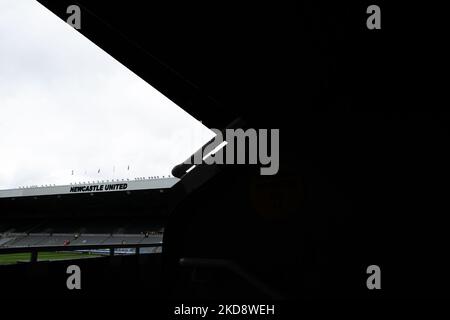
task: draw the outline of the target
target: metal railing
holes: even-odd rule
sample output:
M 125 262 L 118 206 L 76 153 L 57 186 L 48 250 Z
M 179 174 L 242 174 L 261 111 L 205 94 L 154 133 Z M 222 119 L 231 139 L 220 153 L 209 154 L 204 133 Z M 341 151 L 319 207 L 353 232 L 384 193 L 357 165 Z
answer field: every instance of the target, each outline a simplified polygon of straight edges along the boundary
M 39 246 L 17 247 L 8 247 L 0 248 L 0 255 L 4 254 L 25 253 L 31 253 L 30 263 L 38 262 L 38 252 L 65 252 L 72 251 L 105 249 L 109 249 L 110 253 L 110 256 L 114 256 L 115 249 L 124 248 L 136 249 L 135 254 L 138 255 L 140 254 L 140 249 L 143 248 L 162 247 L 162 241 L 157 243 L 137 244 L 108 244 L 86 245 L 46 246 Z
M 233 261 L 224 259 L 214 259 L 196 258 L 192 258 L 184 257 L 179 260 L 179 264 L 183 267 L 204 268 L 215 268 L 227 270 L 240 277 L 255 288 L 266 295 L 274 299 L 283 299 L 283 296 L 277 291 L 270 287 L 255 276 L 250 273 L 246 271 L 240 266 Z

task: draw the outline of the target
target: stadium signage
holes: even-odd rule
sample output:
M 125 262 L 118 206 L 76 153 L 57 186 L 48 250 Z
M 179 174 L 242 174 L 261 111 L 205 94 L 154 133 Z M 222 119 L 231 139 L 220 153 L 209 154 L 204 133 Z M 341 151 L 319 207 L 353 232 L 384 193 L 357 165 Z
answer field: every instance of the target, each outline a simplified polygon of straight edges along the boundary
M 70 189 L 70 193 L 74 193 L 93 192 L 110 191 L 125 190 L 129 187 L 127 183 L 122 183 L 124 184 L 102 184 L 98 185 L 80 186 L 72 186 Z

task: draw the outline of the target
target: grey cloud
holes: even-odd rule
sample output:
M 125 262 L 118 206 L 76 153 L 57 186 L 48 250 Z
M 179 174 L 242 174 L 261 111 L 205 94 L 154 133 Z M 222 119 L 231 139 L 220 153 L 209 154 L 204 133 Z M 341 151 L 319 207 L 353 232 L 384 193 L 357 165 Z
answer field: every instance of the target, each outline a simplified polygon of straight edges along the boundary
M 0 189 L 16 187 L 20 185 L 63 184 L 76 181 L 161 175 L 168 175 L 173 167 L 214 136 L 212 132 L 152 87 L 34 0 L 0 0 Z M 75 169 L 75 176 L 70 174 Z M 130 172 L 126 169 L 130 164 Z M 101 168 L 101 174 L 96 173 Z

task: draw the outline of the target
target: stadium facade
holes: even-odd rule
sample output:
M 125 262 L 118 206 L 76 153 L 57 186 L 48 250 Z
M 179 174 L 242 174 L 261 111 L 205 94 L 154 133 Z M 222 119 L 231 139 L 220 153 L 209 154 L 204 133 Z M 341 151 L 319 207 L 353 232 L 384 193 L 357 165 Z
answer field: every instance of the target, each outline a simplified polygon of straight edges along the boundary
M 34 196 L 41 196 L 58 195 L 80 193 L 114 192 L 117 191 L 129 191 L 155 189 L 164 189 L 171 188 L 179 180 L 176 178 L 166 178 L 144 179 L 145 178 L 137 180 L 122 180 L 100 181 L 94 183 L 82 184 L 74 184 L 58 186 L 50 186 L 36 187 L 20 188 L 4 190 L 0 190 L 0 198 L 10 198 Z

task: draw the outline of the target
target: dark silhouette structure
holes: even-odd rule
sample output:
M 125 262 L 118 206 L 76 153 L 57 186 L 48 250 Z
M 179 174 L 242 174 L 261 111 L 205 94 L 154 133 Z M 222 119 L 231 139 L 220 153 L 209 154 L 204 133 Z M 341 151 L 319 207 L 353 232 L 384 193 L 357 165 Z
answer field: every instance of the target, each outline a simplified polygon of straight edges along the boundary
M 448 211 L 449 156 L 446 151 L 449 135 L 449 114 L 435 109 L 424 112 L 404 111 L 417 98 L 411 92 L 405 95 L 405 88 L 411 90 L 408 64 L 411 60 L 408 35 L 397 41 L 395 25 L 388 13 L 383 21 L 389 28 L 371 32 L 365 26 L 365 8 L 371 3 L 350 4 L 304 1 L 279 4 L 258 2 L 188 3 L 156 2 L 146 9 L 143 4 L 108 3 L 108 8 L 95 2 L 79 0 L 83 22 L 81 32 L 188 112 L 209 127 L 223 129 L 238 121 L 242 128 L 280 128 L 280 172 L 273 176 L 260 176 L 258 165 L 201 165 L 187 174 L 181 165 L 173 173 L 183 178 L 163 198 L 144 192 L 128 195 L 119 192 L 99 197 L 80 196 L 46 199 L 39 202 L 39 212 L 52 212 L 52 216 L 74 212 L 73 207 L 90 207 L 106 220 L 120 211 L 120 217 L 148 218 L 160 203 L 164 228 L 163 255 L 136 263 L 133 257 L 121 258 L 122 267 L 109 269 L 116 260 L 85 261 L 90 283 L 84 294 L 111 292 L 123 296 L 120 289 L 133 289 L 132 297 L 182 300 L 235 299 L 363 298 L 443 296 L 448 280 L 444 275 L 448 265 L 444 256 L 448 235 L 445 216 Z M 382 291 L 371 291 L 366 288 L 367 266 L 377 264 L 382 269 Z M 44 5 L 61 17 L 65 17 L 66 1 L 42 1 Z M 105 270 L 121 279 L 134 278 L 115 287 L 107 280 L 94 280 Z M 37 203 L 30 199 L 18 206 L 28 212 L 35 212 Z M 1 203 L 1 215 L 17 208 L 15 203 Z M 33 267 L 21 266 L 13 272 L 16 277 L 25 269 Z M 33 290 L 50 294 L 37 283 Z M 54 291 L 66 292 L 52 281 Z M 52 279 L 53 271 L 44 276 L 45 281 Z

